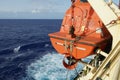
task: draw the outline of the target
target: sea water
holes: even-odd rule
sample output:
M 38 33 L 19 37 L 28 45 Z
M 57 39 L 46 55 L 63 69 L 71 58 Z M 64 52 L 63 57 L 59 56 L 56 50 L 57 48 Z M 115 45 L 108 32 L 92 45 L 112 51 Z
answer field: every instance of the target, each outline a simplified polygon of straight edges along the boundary
M 75 70 L 70 71 L 64 68 L 62 64 L 63 56 L 63 55 L 58 54 L 52 46 L 48 36 L 49 33 L 56 32 L 60 30 L 60 28 L 62 20 L 54 19 L 55 20 L 49 19 L 50 20 L 44 19 L 46 20 L 41 19 L 33 20 L 34 19 L 29 20 L 25 19 L 8 19 L 10 20 L 5 19 L 1 19 L 0 22 L 0 80 L 73 80 L 73 79 L 77 74 Z M 80 64 L 78 69 L 77 70 L 78 72 L 80 68 L 81 70 L 82 65 Z

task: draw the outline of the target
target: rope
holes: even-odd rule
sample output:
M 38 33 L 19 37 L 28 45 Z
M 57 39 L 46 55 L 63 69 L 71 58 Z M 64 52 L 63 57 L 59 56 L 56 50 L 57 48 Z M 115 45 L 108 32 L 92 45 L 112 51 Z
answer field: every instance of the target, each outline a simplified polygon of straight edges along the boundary
M 76 74 L 79 75 L 79 74 L 76 68 L 75 67 Z
M 72 63 L 72 56 L 73 48 L 74 44 L 73 46 L 74 42 L 76 42 L 80 40 L 80 39 L 90 35 L 99 30 L 103 29 L 105 27 L 101 27 L 103 28 L 100 28 L 84 36 L 80 36 L 82 37 L 78 36 L 74 39 L 76 40 L 71 40 L 70 43 L 70 45 L 67 45 L 67 41 L 65 39 L 65 49 L 69 54 L 70 52 L 70 58 L 68 62 L 68 65 L 71 65 Z M 72 1 L 72 26 L 70 28 L 69 33 L 70 35 L 74 35 L 74 30 L 75 32 L 74 25 L 74 8 L 75 6 L 73 4 L 75 1 L 76 0 L 70 0 Z M 108 26 L 108 25 L 117 23 L 117 20 L 112 20 L 111 22 L 104 26 Z M 69 72 L 69 70 L 68 70 L 66 75 L 66 79 L 69 80 L 68 76 Z M 79 74 L 76 68 L 75 69 L 75 70 L 77 74 L 78 76 Z M 68 51 L 68 47 L 70 50 L 71 51 Z M 108 27 L 109 28 L 112 26 Z M 120 2 L 119 3 L 120 5 Z M 120 0 L 119 0 L 119 1 L 120 1 Z
M 71 61 L 67 63 L 70 65 L 71 65 L 72 61 L 72 56 L 73 48 L 74 44 L 73 46 L 74 42 L 81 40 L 80 39 L 90 35 L 91 34 L 103 28 L 104 27 L 100 28 L 94 31 L 87 35 L 83 37 L 76 37 L 75 40 L 71 40 L 70 42 L 70 46 L 67 45 L 67 41 L 65 39 L 65 50 L 67 50 L 67 52 L 71 53 L 70 54 L 70 60 L 68 61 Z M 117 21 L 117 20 L 113 20 L 108 24 L 104 26 L 107 26 L 111 24 L 115 24 Z M 69 70 L 68 70 L 66 75 L 66 79 L 69 80 L 68 78 Z M 79 75 L 79 74 L 76 68 L 75 67 L 76 74 Z M 69 50 L 68 52 L 68 48 L 70 48 L 70 52 Z M 112 26 L 108 27 L 109 28 Z
M 69 72 L 69 70 L 67 70 L 66 79 L 66 80 L 70 80 L 69 79 L 68 77 L 70 76 L 68 76 Z
M 104 27 L 100 28 L 99 28 L 88 34 L 84 36 L 81 36 L 80 39 L 90 35 L 97 31 L 98 31 L 104 28 Z M 109 25 L 117 23 L 117 21 L 120 19 L 118 18 L 117 20 L 113 20 L 109 23 L 104 26 L 109 26 L 108 28 L 112 27 L 111 25 L 110 27 Z

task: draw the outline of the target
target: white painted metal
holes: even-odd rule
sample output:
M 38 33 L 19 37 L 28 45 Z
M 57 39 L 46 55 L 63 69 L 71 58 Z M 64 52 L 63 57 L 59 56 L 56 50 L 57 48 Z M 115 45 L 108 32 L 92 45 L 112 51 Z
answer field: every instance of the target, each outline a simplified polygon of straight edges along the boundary
M 104 52 L 100 49 L 98 49 L 96 53 L 103 55 L 104 57 L 108 57 L 108 54 Z
M 113 37 L 112 49 L 113 48 L 114 48 L 116 44 L 117 44 L 120 39 L 120 34 L 119 36 L 120 32 L 119 34 L 120 30 L 120 24 L 112 24 L 108 25 L 111 21 L 119 19 L 118 18 L 119 15 L 120 17 L 120 11 L 117 6 L 113 3 L 110 5 L 109 5 L 103 0 L 98 0 L 100 1 L 96 0 L 88 0 L 91 5 L 101 19 L 106 26 Z
M 96 80 L 97 77 L 99 77 L 103 80 L 120 80 L 120 23 L 109 24 L 111 21 L 119 19 L 117 18 L 120 17 L 120 11 L 116 5 L 114 3 L 108 4 L 103 0 L 88 0 L 88 1 L 93 8 L 101 19 L 106 26 L 109 31 L 111 34 L 113 38 L 112 46 L 112 50 L 110 51 L 109 55 L 108 55 L 103 52 L 101 54 L 105 56 L 106 57 L 104 61 L 102 63 L 97 70 L 94 68 L 85 76 L 84 77 L 80 77 L 76 80 Z M 105 68 L 108 63 L 110 63 L 110 67 L 106 69 Z M 110 2 L 113 0 L 109 0 Z M 120 22 L 119 20 L 118 22 Z
M 103 75 L 104 70 L 107 64 L 110 62 L 110 68 L 107 70 L 109 70 L 113 72 L 113 73 L 110 73 L 109 72 L 110 77 L 109 75 L 110 80 L 116 80 L 116 79 L 115 75 L 118 75 L 116 74 L 114 74 L 114 72 L 115 71 L 117 73 L 117 70 L 115 70 L 119 68 L 115 68 L 115 64 L 119 61 L 120 61 L 120 57 L 119 59 L 120 55 L 120 41 L 115 48 L 110 52 L 108 56 L 103 62 L 94 75 L 92 79 L 93 80 L 94 80 L 98 77 L 102 75 Z M 107 80 L 109 79 L 105 79 L 103 80 Z M 114 75 L 114 78 L 113 76 Z M 112 77 L 111 78 L 111 76 L 112 76 Z M 112 71 L 112 70 L 113 70 L 113 71 Z
M 120 80 L 120 41 L 116 46 L 110 53 L 106 59 L 105 59 L 98 69 L 94 68 L 90 68 L 92 69 L 86 76 L 80 77 L 76 80 L 96 80 L 97 77 L 99 77 L 103 80 Z M 110 64 L 110 66 L 108 67 L 105 66 L 107 65 Z
M 100 1 L 96 0 L 88 0 L 91 5 L 101 19 L 106 26 L 110 21 L 115 20 L 118 18 L 114 13 L 112 10 L 104 0 L 98 0 Z

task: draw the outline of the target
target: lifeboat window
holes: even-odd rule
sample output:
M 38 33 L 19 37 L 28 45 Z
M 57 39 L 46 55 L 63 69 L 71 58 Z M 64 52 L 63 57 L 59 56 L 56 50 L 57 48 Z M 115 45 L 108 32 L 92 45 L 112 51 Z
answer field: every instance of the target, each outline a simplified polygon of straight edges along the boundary
M 79 0 L 82 2 L 89 2 L 86 0 Z

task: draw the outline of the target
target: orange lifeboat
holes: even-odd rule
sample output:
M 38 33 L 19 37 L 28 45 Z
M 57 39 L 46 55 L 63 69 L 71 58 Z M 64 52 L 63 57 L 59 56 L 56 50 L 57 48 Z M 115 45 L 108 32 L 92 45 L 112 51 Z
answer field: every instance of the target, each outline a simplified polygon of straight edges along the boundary
M 64 59 L 63 62 L 63 64 L 66 68 L 71 69 L 75 68 L 77 64 L 78 60 L 81 60 L 79 59 L 84 58 L 93 54 L 95 54 L 95 50 L 98 48 L 102 49 L 104 51 L 109 43 L 112 39 L 112 38 L 111 34 L 110 34 L 101 20 L 93 9 L 88 2 L 83 2 L 79 0 L 72 0 L 72 6 L 67 10 L 63 19 L 63 20 L 60 31 L 54 33 L 50 33 L 49 35 L 53 46 L 56 50 L 59 53 L 65 55 L 65 59 L 66 57 L 69 61 L 68 57 L 69 58 L 74 61 L 70 64 L 66 63 Z

